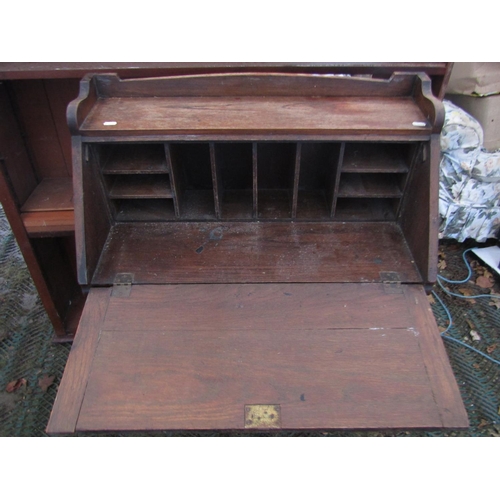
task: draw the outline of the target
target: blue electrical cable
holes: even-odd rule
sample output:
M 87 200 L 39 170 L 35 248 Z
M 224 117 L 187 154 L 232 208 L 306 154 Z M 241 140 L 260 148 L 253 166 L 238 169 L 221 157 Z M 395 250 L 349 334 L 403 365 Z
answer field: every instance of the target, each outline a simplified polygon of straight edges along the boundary
M 466 253 L 473 250 L 472 249 L 468 249 L 463 252 L 462 257 L 466 266 L 468 270 L 468 274 L 466 278 L 462 280 L 451 280 L 440 275 L 437 276 L 437 281 L 440 287 L 448 294 L 456 297 L 468 299 L 482 298 L 486 297 L 491 298 L 500 298 L 500 295 L 490 294 L 485 294 L 473 295 L 467 296 L 458 294 L 449 290 L 443 286 L 442 281 L 452 284 L 460 284 L 465 283 L 469 281 L 472 275 L 472 270 L 469 263 L 465 257 Z
M 500 361 L 497 360 L 468 344 L 445 334 L 449 331 L 453 324 L 451 313 L 438 295 L 433 291 L 432 293 L 446 313 L 449 323 L 446 329 L 440 334 L 443 338 L 454 342 L 471 350 L 487 359 L 495 364 L 500 365 Z M 466 296 L 457 294 L 448 290 L 442 285 L 441 280 L 445 281 L 452 284 L 457 284 L 466 283 L 472 277 L 472 270 L 468 262 L 465 257 L 466 253 L 473 249 L 468 249 L 463 252 L 462 256 L 468 271 L 468 276 L 462 280 L 451 280 L 439 275 L 437 277 L 438 284 L 447 294 L 461 298 L 469 299 L 487 297 L 491 298 L 496 297 L 500 298 L 500 295 L 487 294 L 483 294 L 471 296 Z
M 441 336 L 445 339 L 452 341 L 461 345 L 471 350 L 484 357 L 495 364 L 500 365 L 500 361 L 497 360 L 482 352 L 466 343 L 447 335 L 446 334 L 453 324 L 451 314 L 448 309 L 438 295 L 433 291 L 432 293 L 438 301 L 446 313 L 449 321 L 448 327 L 442 332 L 441 331 Z

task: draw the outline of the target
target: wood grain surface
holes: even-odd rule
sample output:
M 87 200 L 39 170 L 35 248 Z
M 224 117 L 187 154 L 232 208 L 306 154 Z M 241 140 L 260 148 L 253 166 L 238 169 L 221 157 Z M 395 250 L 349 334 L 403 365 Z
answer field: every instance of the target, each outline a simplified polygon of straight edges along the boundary
M 403 285 L 398 293 L 388 293 L 382 284 L 242 284 L 236 285 L 211 285 L 133 286 L 129 297 L 109 296 L 109 288 L 91 290 L 81 325 L 64 375 L 48 429 L 52 433 L 71 432 L 76 431 L 190 429 L 244 429 L 244 405 L 266 404 L 281 406 L 281 423 L 283 429 L 352 428 L 431 428 L 467 426 L 467 418 L 434 320 L 421 286 Z
M 110 288 L 92 289 L 87 299 L 78 329 L 58 391 L 47 427 L 47 433 L 70 433 L 74 432 L 86 388 L 94 354 L 98 344 L 101 327 L 104 320 L 111 292 Z
M 168 223 L 116 224 L 111 230 L 103 250 L 93 281 L 97 285 L 112 284 L 117 273 L 134 273 L 134 283 L 229 283 L 262 282 L 381 282 L 380 272 L 395 271 L 399 273 L 402 282 L 420 283 L 420 278 L 399 226 L 393 223 L 355 223 L 259 222 L 223 223 L 219 222 L 191 223 Z
M 188 97 L 164 98 L 111 98 L 98 101 L 81 126 L 82 135 L 93 135 L 160 134 L 257 134 L 261 133 L 284 134 L 365 134 L 374 130 L 383 133 L 429 136 L 430 126 L 415 127 L 412 122 L 426 122 L 426 117 L 410 97 L 388 98 L 378 97 L 364 98 L 360 97 L 324 98 L 290 97 Z M 106 126 L 106 122 L 116 122 L 116 126 Z

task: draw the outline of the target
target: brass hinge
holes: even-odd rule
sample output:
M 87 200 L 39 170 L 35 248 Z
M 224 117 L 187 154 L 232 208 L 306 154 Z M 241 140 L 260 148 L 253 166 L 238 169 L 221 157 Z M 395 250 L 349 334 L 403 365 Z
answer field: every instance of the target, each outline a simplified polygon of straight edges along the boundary
M 281 409 L 280 405 L 274 404 L 255 404 L 253 405 L 245 405 L 244 427 L 247 429 L 277 429 L 281 428 Z
M 383 284 L 385 293 L 392 294 L 398 294 L 402 293 L 401 282 L 401 278 L 398 272 L 379 272 Z
M 114 280 L 113 284 L 112 297 L 117 297 L 124 298 L 129 297 L 134 276 L 133 273 L 117 273 Z

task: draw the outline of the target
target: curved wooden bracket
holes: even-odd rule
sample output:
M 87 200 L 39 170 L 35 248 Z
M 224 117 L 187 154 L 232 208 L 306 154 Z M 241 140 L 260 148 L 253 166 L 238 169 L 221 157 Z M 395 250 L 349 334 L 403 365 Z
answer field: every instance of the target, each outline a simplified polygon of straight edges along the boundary
M 424 73 L 418 73 L 415 81 L 414 96 L 415 100 L 428 119 L 432 127 L 432 134 L 440 133 L 443 125 L 444 124 L 445 112 L 443 103 L 432 94 L 432 83 L 429 77 Z

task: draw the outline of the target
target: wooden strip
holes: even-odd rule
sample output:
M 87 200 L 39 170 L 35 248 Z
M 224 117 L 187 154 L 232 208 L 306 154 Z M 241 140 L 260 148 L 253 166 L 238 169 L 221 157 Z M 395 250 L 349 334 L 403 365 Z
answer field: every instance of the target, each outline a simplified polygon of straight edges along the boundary
M 449 63 L 441 62 L 414 62 L 410 63 L 366 62 L 353 63 L 349 62 L 210 62 L 156 62 L 152 63 L 138 62 L 82 62 L 76 63 L 70 62 L 62 63 L 38 62 L 32 63 L 0 62 L 0 79 L 6 80 L 52 78 L 80 78 L 91 72 L 117 72 L 123 77 L 150 77 L 181 74 L 194 74 L 247 71 L 301 73 L 316 73 L 367 74 L 380 75 L 384 77 L 396 71 L 413 72 L 424 72 L 430 75 L 435 75 L 439 76 L 445 74 Z
M 301 96 L 375 96 L 380 97 L 412 95 L 415 80 L 420 80 L 420 76 L 414 74 L 402 73 L 393 74 L 386 80 L 361 77 L 348 78 L 329 75 L 288 74 L 278 73 L 223 73 L 221 74 L 176 76 L 151 79 L 132 79 L 122 80 L 116 75 L 98 75 L 93 78 L 101 98 L 156 96 L 158 98 L 166 97 L 219 96 Z
M 278 284 L 185 285 L 133 285 L 128 299 L 112 298 L 109 306 L 104 330 L 119 330 L 125 328 L 133 330 L 170 330 L 199 329 L 216 331 L 230 329 L 246 331 L 268 329 L 285 332 L 297 328 L 307 331 L 317 329 L 340 328 L 405 328 L 413 323 L 403 293 L 385 293 L 384 285 L 371 283 L 335 284 Z
M 180 173 L 175 165 L 172 160 L 170 145 L 167 143 L 165 143 L 164 148 L 166 160 L 167 168 L 170 174 L 170 177 L 172 189 L 175 218 L 180 218 L 180 206 L 182 199 L 182 193 L 180 183 Z
M 294 330 L 275 332 L 270 328 L 266 330 L 178 331 L 104 331 L 97 350 L 76 430 L 242 429 L 244 425 L 244 407 L 250 404 L 269 404 L 281 406 L 282 429 L 373 428 L 437 428 L 442 426 L 437 406 L 430 389 L 417 338 L 412 330 Z
M 294 220 L 297 216 L 298 195 L 300 174 L 301 158 L 301 143 L 299 142 L 296 146 L 295 162 L 295 166 L 294 170 L 292 187 L 292 207 L 291 216 Z
M 411 98 L 338 98 L 277 97 L 272 99 L 249 97 L 240 98 L 222 97 L 186 97 L 182 98 L 111 98 L 97 101 L 81 127 L 82 135 L 90 133 L 115 136 L 133 133 L 166 134 L 256 134 L 261 133 L 284 134 L 366 134 L 376 130 L 380 133 L 389 133 L 428 135 L 431 126 L 415 127 L 413 122 L 426 122 L 426 117 Z M 103 124 L 112 121 L 117 122 L 116 126 L 110 127 Z M 358 119 L 361 114 L 364 120 Z
M 338 158 L 337 165 L 335 171 L 333 192 L 331 204 L 331 210 L 330 214 L 332 218 L 336 215 L 337 203 L 340 181 L 341 177 L 341 173 L 343 166 L 346 145 L 345 142 L 341 142 L 340 151 Z
M 252 216 L 255 220 L 258 216 L 258 158 L 258 147 L 256 142 L 252 142 L 252 162 L 253 192 L 253 205 Z
M 465 428 L 469 426 L 468 417 L 444 346 L 426 295 L 421 286 L 408 286 L 403 288 L 409 302 L 414 318 L 414 323 L 419 334 L 421 350 L 427 373 L 435 398 L 438 403 L 442 426 L 448 428 Z
M 86 284 L 89 282 L 87 272 L 86 240 L 84 216 L 85 212 L 83 204 L 84 202 L 84 182 L 83 161 L 88 162 L 88 158 L 90 147 L 89 145 L 82 145 L 82 140 L 78 137 L 72 137 L 73 182 L 74 204 L 75 232 L 75 236 L 77 263 L 77 279 L 80 284 Z M 85 158 L 81 157 L 85 154 Z
M 122 175 L 115 178 L 109 190 L 109 199 L 145 199 L 172 198 L 172 192 L 168 175 Z
M 113 284 L 115 273 L 124 272 L 134 273 L 136 283 L 209 283 L 296 282 L 381 282 L 380 272 L 397 271 L 403 282 L 421 282 L 399 227 L 392 223 L 341 223 L 229 222 L 183 223 L 175 222 L 162 224 L 117 224 L 111 230 L 93 280 L 94 284 Z
M 21 214 L 22 221 L 27 232 L 30 237 L 45 236 L 52 236 L 66 234 L 74 234 L 75 228 L 74 210 L 67 210 L 65 211 L 56 211 L 50 212 L 46 211 L 42 212 L 30 212 Z
M 212 141 L 209 145 L 210 149 L 210 157 L 212 176 L 213 191 L 214 195 L 215 215 L 217 219 L 221 219 L 221 199 L 223 192 L 221 180 L 221 176 L 219 173 L 219 166 L 217 160 L 214 143 Z
M 72 347 L 54 404 L 49 422 L 46 430 L 48 434 L 61 434 L 74 432 L 92 365 L 92 361 L 98 344 L 101 326 L 105 316 L 111 292 L 111 288 L 98 288 L 90 291 Z
M 81 134 L 82 143 L 105 143 L 118 142 L 122 143 L 145 142 L 160 142 L 171 141 L 177 143 L 182 141 L 188 143 L 217 141 L 232 142 L 258 142 L 269 141 L 269 132 L 253 133 L 215 133 L 211 134 L 205 133 L 150 133 L 138 131 L 120 134 L 90 133 Z M 338 133 L 334 135 L 327 133 L 307 133 L 309 134 L 280 133 L 272 134 L 273 141 L 289 142 L 294 141 L 315 141 L 319 142 L 362 141 L 376 142 L 380 141 L 389 142 L 419 142 L 430 139 L 431 133 L 420 133 L 416 130 L 414 134 L 388 133 L 379 133 L 375 130 L 361 133 Z

